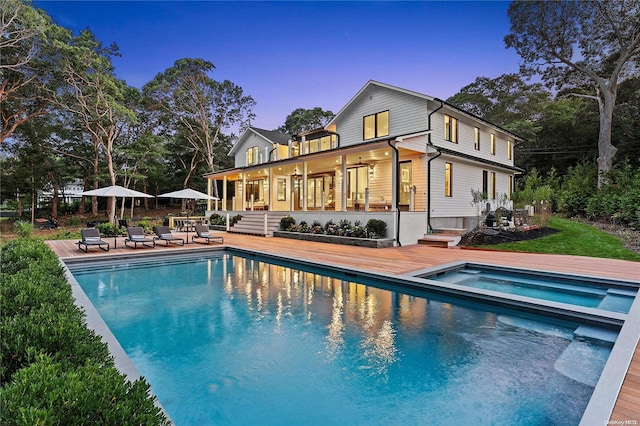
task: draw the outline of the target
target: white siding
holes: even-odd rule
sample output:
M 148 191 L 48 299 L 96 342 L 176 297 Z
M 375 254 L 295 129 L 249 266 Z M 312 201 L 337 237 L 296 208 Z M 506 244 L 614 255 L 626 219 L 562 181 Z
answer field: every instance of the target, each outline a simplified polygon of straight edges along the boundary
M 363 117 L 383 111 L 389 111 L 389 133 L 391 137 L 426 130 L 427 126 L 427 101 L 415 96 L 378 86 L 372 85 L 360 95 L 350 107 L 344 111 L 336 122 L 336 132 L 340 134 L 340 146 L 348 146 L 364 142 L 363 137 Z
M 449 111 L 445 109 L 437 112 L 432 118 L 432 127 L 434 131 L 432 134 L 432 143 L 437 146 L 453 150 L 476 157 L 496 162 L 510 166 L 514 166 L 514 159 L 509 160 L 507 154 L 507 140 L 514 142 L 513 137 L 502 132 L 498 129 L 488 126 L 479 121 L 474 120 L 456 111 Z M 458 143 L 451 142 L 444 139 L 444 115 L 446 114 L 459 120 L 459 126 Z M 480 128 L 480 150 L 474 149 L 474 127 Z M 490 134 L 495 132 L 496 138 L 496 155 L 490 154 Z
M 272 144 L 254 133 L 250 133 L 242 140 L 238 141 L 239 146 L 237 148 L 234 160 L 235 160 L 235 167 L 242 167 L 246 166 L 246 153 L 247 149 L 258 145 L 258 149 L 260 162 L 266 162 L 268 158 L 265 158 L 265 151 L 268 152 L 273 148 Z
M 482 190 L 483 170 L 496 173 L 496 196 L 508 193 L 508 176 L 511 174 L 500 169 L 465 161 L 458 158 L 443 155 L 432 162 L 431 179 L 431 213 L 432 217 L 455 217 L 476 216 L 476 211 L 472 203 L 471 189 Z M 444 190 L 445 162 L 451 163 L 453 172 L 452 176 L 453 188 L 451 197 L 445 197 Z M 495 201 L 491 202 L 495 209 Z

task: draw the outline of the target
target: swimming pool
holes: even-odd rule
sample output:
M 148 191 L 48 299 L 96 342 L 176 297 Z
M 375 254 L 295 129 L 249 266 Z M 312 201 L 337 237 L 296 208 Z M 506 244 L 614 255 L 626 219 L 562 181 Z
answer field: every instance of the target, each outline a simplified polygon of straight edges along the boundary
M 638 293 L 638 283 L 624 282 L 599 278 L 579 277 L 555 273 L 527 271 L 520 269 L 468 263 L 459 263 L 452 265 L 447 265 L 425 272 L 417 272 L 415 276 L 441 282 L 466 286 L 478 289 L 489 290 L 535 298 L 590 308 L 595 308 L 613 312 L 628 313 Z
M 115 264 L 70 265 L 71 272 L 138 369 L 147 378 L 159 400 L 176 424 L 383 424 L 441 424 L 455 419 L 455 423 L 578 423 L 612 347 L 617 332 L 591 326 L 450 298 L 416 289 L 395 287 L 289 265 L 263 262 L 264 258 L 241 257 L 224 251 L 203 256 L 164 257 L 162 262 L 132 260 Z

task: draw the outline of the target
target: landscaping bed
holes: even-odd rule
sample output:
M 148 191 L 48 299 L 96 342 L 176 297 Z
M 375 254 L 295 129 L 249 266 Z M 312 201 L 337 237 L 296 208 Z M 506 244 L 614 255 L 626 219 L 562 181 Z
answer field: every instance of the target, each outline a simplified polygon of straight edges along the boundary
M 526 241 L 544 237 L 559 232 L 557 229 L 546 227 L 541 228 L 534 228 L 527 230 L 518 231 L 500 230 L 491 228 L 480 230 L 475 230 L 464 235 L 459 244 L 461 246 L 475 247 L 485 245 L 491 245 L 519 241 Z
M 289 238 L 298 240 L 322 242 L 329 243 L 365 247 L 378 248 L 393 247 L 394 240 L 389 238 L 376 239 L 353 237 L 338 236 L 334 235 L 319 234 L 303 233 L 283 231 L 274 231 L 274 237 Z

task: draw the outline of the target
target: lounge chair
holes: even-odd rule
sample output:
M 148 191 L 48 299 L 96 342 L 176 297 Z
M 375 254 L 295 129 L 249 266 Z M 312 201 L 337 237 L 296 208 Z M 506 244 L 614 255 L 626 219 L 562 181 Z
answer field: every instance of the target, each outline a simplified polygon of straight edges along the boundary
M 192 242 L 196 243 L 207 244 L 213 241 L 222 244 L 224 243 L 224 238 L 221 236 L 217 236 L 211 235 L 207 226 L 205 225 L 195 225 L 195 229 L 196 235 L 192 235 Z M 198 240 L 204 240 L 207 242 L 201 241 L 195 241 Z
M 185 242 L 183 238 L 177 237 L 172 234 L 170 228 L 167 226 L 154 226 L 154 233 L 158 236 L 154 237 L 154 241 L 165 241 L 165 245 L 168 246 L 171 242 L 179 245 L 184 245 Z
M 141 227 L 130 226 L 127 229 L 128 238 L 125 239 L 125 245 L 131 247 L 127 243 L 133 243 L 133 248 L 137 248 L 138 244 L 148 247 L 153 248 L 155 247 L 155 240 L 146 237 L 144 233 L 144 229 Z
M 104 251 L 109 251 L 110 247 L 108 242 L 102 240 L 100 236 L 99 230 L 95 228 L 86 228 L 81 230 L 81 240 L 77 242 L 78 248 L 86 253 L 88 250 L 89 246 L 99 246 L 97 247 Z M 84 249 L 81 247 L 84 246 Z

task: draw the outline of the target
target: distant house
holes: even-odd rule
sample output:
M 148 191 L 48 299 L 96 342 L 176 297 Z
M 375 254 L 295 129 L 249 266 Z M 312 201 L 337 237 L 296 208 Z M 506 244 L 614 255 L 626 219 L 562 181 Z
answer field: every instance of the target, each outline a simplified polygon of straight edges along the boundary
M 514 163 L 514 145 L 522 139 L 508 131 L 433 97 L 375 81 L 369 81 L 337 114 L 325 128 L 298 135 L 291 135 L 251 127 L 244 132 L 229 154 L 235 158 L 235 168 L 205 175 L 211 182 L 223 181 L 219 210 L 234 214 L 260 211 L 272 214 L 291 214 L 297 221 L 358 220 L 365 225 L 370 217 L 387 221 L 390 236 L 402 244 L 414 244 L 420 238 L 438 228 L 472 228 L 477 225 L 478 208 L 485 208 L 484 203 L 473 203 L 472 190 L 484 193 L 491 206 L 509 205 L 514 186 L 514 176 L 522 172 Z
M 73 181 L 66 184 L 60 188 L 59 201 L 68 204 L 72 204 L 73 202 L 80 201 L 82 197 L 81 193 L 84 191 L 84 181 L 81 179 L 74 179 Z M 47 184 L 43 190 L 38 192 L 38 205 L 50 203 L 53 197 L 53 188 L 51 184 Z

